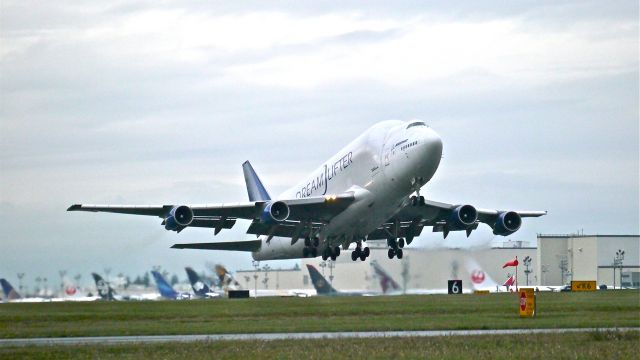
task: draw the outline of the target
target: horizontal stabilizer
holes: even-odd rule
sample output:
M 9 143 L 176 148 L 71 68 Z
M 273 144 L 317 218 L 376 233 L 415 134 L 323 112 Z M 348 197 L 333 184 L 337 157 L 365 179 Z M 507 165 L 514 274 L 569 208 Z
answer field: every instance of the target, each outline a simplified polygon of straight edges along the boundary
M 249 240 L 247 241 L 216 242 L 210 243 L 195 243 L 179 244 L 175 244 L 170 248 L 179 249 L 195 249 L 214 250 L 243 251 L 254 252 L 259 250 L 261 246 L 262 242 L 261 240 Z

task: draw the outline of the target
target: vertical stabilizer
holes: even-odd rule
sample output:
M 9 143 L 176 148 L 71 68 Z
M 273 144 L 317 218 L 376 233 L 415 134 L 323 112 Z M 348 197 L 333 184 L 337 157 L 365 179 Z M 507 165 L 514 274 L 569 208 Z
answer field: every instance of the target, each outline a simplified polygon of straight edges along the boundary
M 92 276 L 94 279 L 98 293 L 99 296 L 104 300 L 115 300 L 114 295 L 114 291 L 111 287 L 101 276 L 96 273 L 92 273 Z
M 7 280 L 3 278 L 4 279 L 0 279 L 0 283 L 2 287 L 5 297 L 6 300 L 12 300 L 21 299 L 20 295 Z
M 196 296 L 203 297 L 207 296 L 207 294 L 211 292 L 209 286 L 204 283 L 201 279 L 199 275 L 190 267 L 186 267 L 185 269 L 187 273 L 189 281 Z
M 315 267 L 311 265 L 307 264 L 307 267 L 313 284 L 316 291 L 318 295 L 336 295 L 338 292 L 332 287 Z
M 242 166 L 243 166 L 243 171 L 249 198 L 249 201 L 264 201 L 271 200 L 271 198 L 249 161 L 245 161 Z
M 151 271 L 152 274 L 156 283 L 158 289 L 162 297 L 169 299 L 178 299 L 178 294 L 159 272 L 155 271 Z
M 371 262 L 371 264 L 377 276 L 379 277 L 382 290 L 384 294 L 394 291 L 400 291 L 401 289 L 400 285 L 379 265 L 375 260 Z

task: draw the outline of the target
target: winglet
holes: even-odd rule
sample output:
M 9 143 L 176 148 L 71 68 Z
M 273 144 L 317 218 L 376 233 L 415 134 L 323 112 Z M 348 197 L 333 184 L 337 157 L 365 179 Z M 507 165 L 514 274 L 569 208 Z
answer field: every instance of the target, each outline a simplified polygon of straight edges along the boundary
M 243 171 L 249 198 L 249 201 L 264 201 L 271 200 L 271 198 L 249 161 L 245 161 L 242 166 L 243 166 Z

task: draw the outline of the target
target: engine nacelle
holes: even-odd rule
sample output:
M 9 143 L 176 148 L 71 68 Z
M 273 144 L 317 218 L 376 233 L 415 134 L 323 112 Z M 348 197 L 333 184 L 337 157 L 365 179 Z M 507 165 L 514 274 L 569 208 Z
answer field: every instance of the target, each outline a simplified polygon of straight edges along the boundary
M 478 216 L 477 210 L 473 206 L 469 205 L 462 205 L 455 208 L 452 212 L 449 221 L 447 221 L 447 227 L 451 230 L 463 230 L 468 228 L 474 225 L 477 220 Z
M 193 220 L 194 216 L 193 212 L 189 207 L 185 205 L 176 206 L 171 209 L 168 216 L 165 220 L 165 230 L 171 230 L 176 231 L 189 225 Z
M 496 235 L 507 236 L 512 234 L 519 230 L 522 223 L 521 217 L 518 213 L 511 211 L 499 213 L 495 224 L 493 228 L 493 233 Z
M 260 218 L 263 223 L 272 224 L 284 221 L 289 217 L 290 212 L 289 208 L 287 204 L 281 201 L 277 201 L 275 202 L 271 202 L 266 205 Z

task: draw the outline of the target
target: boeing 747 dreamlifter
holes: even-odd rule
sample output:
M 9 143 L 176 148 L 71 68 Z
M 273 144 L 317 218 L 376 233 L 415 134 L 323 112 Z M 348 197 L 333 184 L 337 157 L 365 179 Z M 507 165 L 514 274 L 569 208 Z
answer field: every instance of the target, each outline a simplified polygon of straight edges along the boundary
M 252 220 L 246 233 L 258 235 L 258 240 L 177 244 L 172 248 L 245 251 L 252 252 L 254 260 L 290 259 L 320 256 L 334 260 L 353 243 L 357 244 L 351 254 L 352 260 L 365 260 L 371 252 L 364 244 L 366 240 L 387 239 L 389 258 L 403 258 L 402 248 L 422 232 L 423 227 L 430 226 L 434 232 L 442 232 L 445 238 L 452 231 L 465 231 L 468 237 L 482 222 L 491 227 L 494 234 L 505 236 L 515 233 L 521 226 L 523 217 L 537 217 L 545 215 L 547 211 L 510 211 L 477 209 L 469 204 L 452 204 L 433 201 L 420 195 L 420 189 L 433 177 L 440 163 L 443 146 L 440 136 L 422 121 L 401 121 L 392 120 L 379 123 L 371 127 L 295 186 L 272 199 L 248 161 L 242 164 L 250 202 L 227 204 L 184 205 L 177 204 L 159 205 L 72 205 L 67 211 L 109 212 L 160 217 L 166 230 L 179 232 L 188 227 L 214 228 L 214 234 L 234 226 L 236 219 Z

